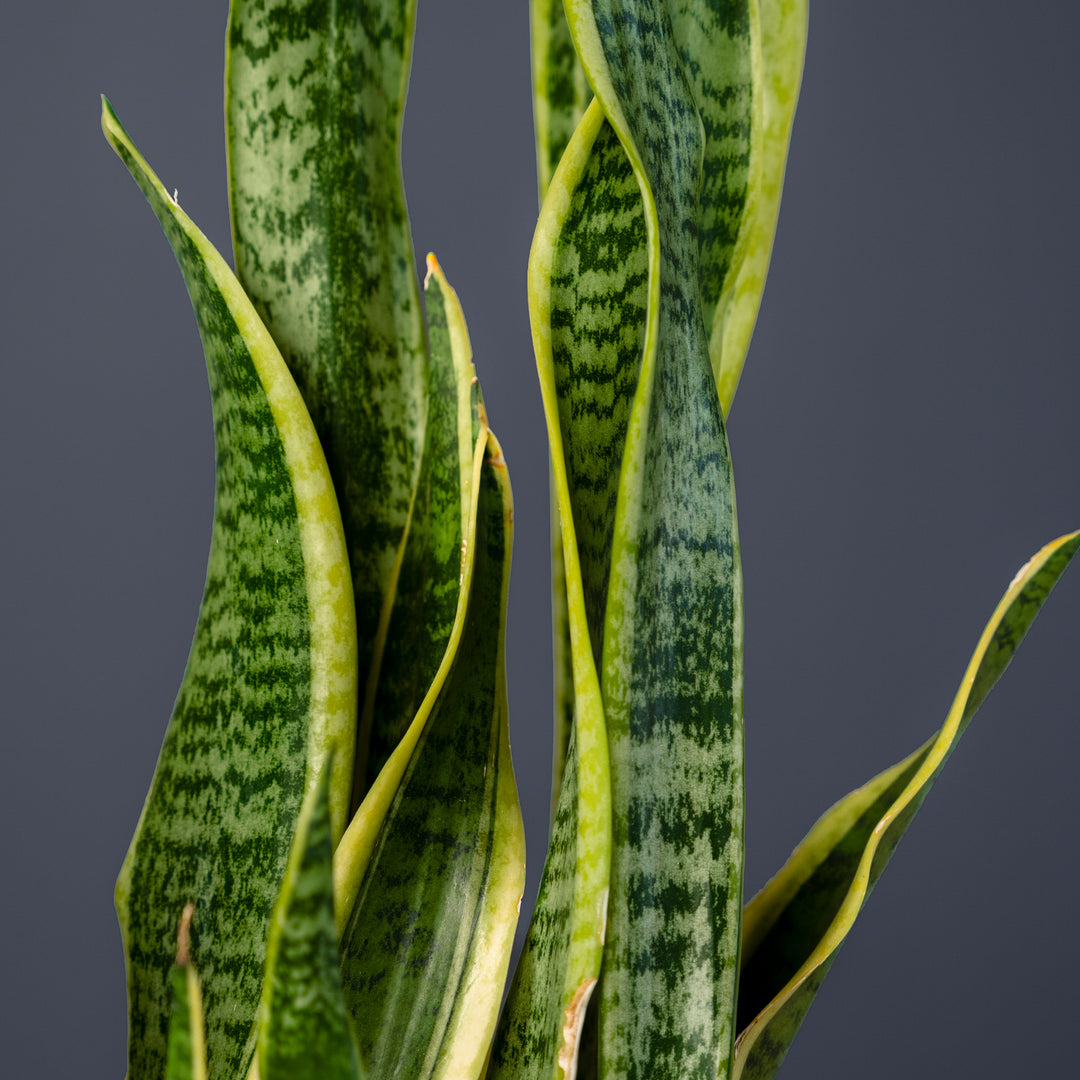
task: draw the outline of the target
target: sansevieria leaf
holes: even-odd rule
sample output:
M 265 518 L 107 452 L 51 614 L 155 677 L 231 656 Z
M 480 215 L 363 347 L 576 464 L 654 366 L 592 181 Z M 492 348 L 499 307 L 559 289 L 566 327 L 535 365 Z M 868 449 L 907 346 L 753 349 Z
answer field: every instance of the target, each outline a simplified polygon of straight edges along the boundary
M 209 1080 L 223 1080 L 243 1074 L 253 1051 L 253 1027 L 262 983 L 266 934 L 304 796 L 331 767 L 328 794 L 333 837 L 342 834 L 348 809 L 356 709 L 356 658 L 351 585 L 338 508 L 323 454 L 302 400 L 280 354 L 228 267 L 153 174 L 105 103 L 102 122 L 106 136 L 148 199 L 175 253 L 191 297 L 204 347 L 214 412 L 216 449 L 215 509 L 205 591 L 186 670 L 144 809 L 117 884 L 116 903 L 126 950 L 129 1000 L 129 1076 L 149 1080 L 164 1075 L 170 975 L 177 919 L 193 903 L 190 926 L 191 957 L 203 982 Z
M 761 0 L 750 7 L 752 20 L 757 9 L 760 31 L 751 54 L 754 90 L 749 177 L 745 205 L 734 250 L 710 327 L 710 351 L 723 413 L 727 416 L 733 401 L 759 311 L 775 235 L 791 131 L 802 75 L 806 43 L 808 8 L 807 0 Z
M 257 1053 L 259 1080 L 359 1080 L 359 1067 L 344 1003 L 333 901 L 332 841 L 327 784 L 325 779 L 309 793 L 299 818 L 286 873 L 268 934 L 266 973 L 259 1018 Z
M 189 904 L 182 913 L 179 926 L 176 961 L 171 971 L 171 1007 L 169 1020 L 165 1080 L 206 1080 L 205 1043 L 202 997 L 198 976 L 190 960 L 190 923 L 195 905 Z
M 672 23 L 720 21 L 746 51 L 751 48 L 749 15 L 705 5 L 668 5 L 655 0 L 568 3 L 568 21 L 592 87 L 634 171 L 644 211 L 648 275 L 642 356 L 621 464 L 603 629 L 602 694 L 611 751 L 613 818 L 612 884 L 600 991 L 600 1075 L 714 1077 L 728 1074 L 733 1043 L 742 879 L 741 589 L 730 458 L 708 350 L 701 296 L 699 241 L 706 137 Z M 735 98 L 750 66 L 744 63 L 729 71 Z
M 775 1075 L 839 948 L 877 880 L 960 736 L 1007 666 L 1045 600 L 1080 546 L 1080 533 L 1073 533 L 1048 544 L 1018 572 L 984 630 L 941 731 L 912 755 L 841 800 L 820 819 L 778 873 L 747 906 L 744 918 L 743 956 L 739 994 L 739 1031 L 733 1075 L 740 1080 L 768 1080 Z
M 419 470 L 427 420 L 424 333 L 400 169 L 400 138 L 415 15 L 414 0 L 350 0 L 333 4 L 284 0 L 231 0 L 228 35 L 226 124 L 237 273 L 295 376 L 323 444 L 341 507 L 355 593 L 362 702 L 373 694 L 366 684 L 379 678 L 394 588 Z M 372 755 L 381 765 L 401 731 L 375 732 Z M 362 770 L 370 735 L 365 729 L 359 739 L 357 767 Z M 367 784 L 360 774 L 357 801 Z
M 412 755 L 459 650 L 465 625 L 475 537 L 475 496 L 488 430 L 462 308 L 433 254 L 429 256 L 425 287 L 429 324 L 430 356 L 428 392 L 431 404 L 421 474 L 400 561 L 386 636 L 392 647 L 386 656 L 386 678 L 370 690 L 363 709 L 375 716 L 378 728 L 397 734 L 392 753 L 383 761 L 335 854 L 336 913 L 341 927 L 347 922 L 374 846 Z
M 591 92 L 575 51 L 561 0 L 531 0 L 531 52 L 533 87 L 533 106 L 539 195 L 542 203 L 559 162 L 591 98 Z M 552 779 L 553 814 L 557 806 L 574 713 L 573 667 L 562 543 L 555 480 L 551 479 L 551 539 L 553 620 L 554 718 Z
M 341 943 L 345 995 L 364 1069 L 379 1075 L 474 1080 L 482 1073 L 500 1004 L 524 881 L 523 831 L 509 751 L 504 658 L 505 605 L 509 570 L 512 511 L 505 466 L 497 441 L 484 431 L 477 445 L 473 511 L 465 545 L 462 588 L 465 613 L 458 646 L 422 728 L 368 864 Z

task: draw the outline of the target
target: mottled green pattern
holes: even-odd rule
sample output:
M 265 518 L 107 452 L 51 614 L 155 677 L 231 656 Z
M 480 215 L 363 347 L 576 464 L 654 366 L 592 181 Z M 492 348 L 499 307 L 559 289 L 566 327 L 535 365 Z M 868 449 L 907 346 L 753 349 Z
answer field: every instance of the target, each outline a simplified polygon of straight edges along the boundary
M 267 944 L 267 971 L 260 1012 L 257 1048 L 260 1080 L 357 1080 L 359 1073 L 343 997 L 333 899 L 333 841 L 325 779 L 310 793 L 295 833 L 287 873 L 276 905 Z
M 542 202 L 555 170 L 592 96 L 583 70 L 577 58 L 561 0 L 531 0 L 531 39 L 535 133 L 539 193 Z
M 117 885 L 117 907 L 127 952 L 130 1032 L 129 1074 L 142 1080 L 160 1077 L 164 1069 L 169 980 L 178 917 L 191 903 L 190 954 L 203 979 L 209 1076 L 230 1078 L 246 1067 L 263 971 L 266 930 L 306 785 L 318 778 L 331 751 L 350 766 L 352 739 L 337 725 L 341 715 L 356 712 L 353 643 L 324 636 L 323 620 L 339 603 L 351 630 L 351 593 L 327 586 L 337 576 L 347 583 L 343 540 L 325 465 L 303 408 L 279 355 L 223 261 L 165 191 L 106 106 L 102 119 L 106 134 L 149 201 L 177 257 L 195 310 L 206 357 L 214 414 L 217 470 L 213 529 L 204 596 L 187 667 L 140 822 Z
M 571 925 L 575 899 L 578 819 L 577 756 L 572 728 L 562 787 L 532 921 L 495 1037 L 488 1080 L 544 1080 L 555 1075 L 564 1019 L 563 992 L 569 957 Z
M 733 1038 L 742 870 L 742 758 L 739 570 L 730 461 L 705 336 L 699 289 L 698 193 L 702 185 L 703 130 L 664 3 L 601 1 L 568 9 L 571 25 L 608 119 L 619 133 L 647 197 L 650 252 L 649 328 L 623 463 L 604 639 L 602 682 L 611 751 L 613 809 L 612 886 L 601 993 L 601 1074 L 636 1079 L 660 1075 L 711 1078 L 727 1075 Z
M 806 41 L 808 0 L 762 0 L 751 6 L 751 68 L 754 73 L 753 84 L 750 183 L 732 262 L 711 326 L 710 349 L 723 412 L 727 415 L 734 397 L 750 343 L 764 289 L 777 223 L 787 155 L 802 74 Z
M 557 243 L 551 273 L 551 344 L 561 432 L 593 655 L 602 656 L 603 628 L 610 568 L 612 538 L 623 449 L 642 353 L 645 320 L 647 272 L 645 224 L 640 192 L 631 167 L 615 133 L 606 122 L 600 126 L 584 171 L 575 187 Z
M 758 21 L 750 16 L 758 0 L 699 0 L 695 3 L 671 2 L 669 8 L 673 35 L 703 128 L 704 143 L 697 218 L 701 304 L 706 338 L 711 331 L 715 311 L 728 277 L 748 195 L 753 104 L 751 31 Z
M 591 98 L 584 72 L 577 58 L 561 0 L 531 0 L 531 49 L 534 117 L 539 195 L 542 203 L 556 168 Z M 552 783 L 552 813 L 556 812 L 574 712 L 573 664 L 557 493 L 553 479 L 551 487 L 551 532 L 554 694 L 554 717 Z
M 770 1080 L 775 1075 L 843 940 L 968 723 L 1007 666 L 1045 600 L 1080 546 L 1080 534 L 1071 534 L 1047 546 L 1027 564 L 1013 582 L 988 625 L 941 731 L 914 754 L 845 798 L 824 815 L 773 880 L 748 905 L 740 986 L 736 1075 L 743 1080 Z
M 365 2 L 232 0 L 228 35 L 227 126 L 232 214 L 238 274 L 294 374 L 324 446 L 341 507 L 352 567 L 357 617 L 362 702 L 381 616 L 406 524 L 420 462 L 426 420 L 424 343 L 415 267 L 400 175 L 400 130 L 413 32 L 414 4 L 400 0 Z
M 506 821 L 506 787 L 513 784 L 509 761 L 502 643 L 504 628 L 502 610 L 509 564 L 509 502 L 501 457 L 489 457 L 482 472 L 473 553 L 475 560 L 466 625 L 454 663 L 413 755 L 368 867 L 342 943 L 345 998 L 354 1023 L 364 1068 L 381 1076 L 407 1076 L 416 1080 L 434 1075 L 461 1051 L 453 1042 L 458 1036 L 469 1039 L 481 1062 L 495 1019 L 511 941 L 508 936 L 501 959 L 484 955 L 485 903 L 508 869 L 521 874 L 522 854 L 510 868 L 500 852 L 500 829 L 520 830 L 520 819 Z M 461 1017 L 462 1002 L 487 978 L 494 959 L 502 966 L 483 1015 Z M 520 886 L 498 918 L 512 930 Z
M 470 430 L 464 436 L 470 448 L 479 434 L 480 394 L 470 361 L 453 356 L 443 284 L 437 275 L 430 274 L 426 288 L 430 361 L 428 375 L 429 414 L 421 473 L 410 515 L 409 527 L 381 661 L 381 676 L 372 692 L 370 731 L 365 790 L 369 788 L 409 725 L 428 690 L 448 644 L 457 608 L 462 556 L 462 506 L 468 507 L 473 462 L 464 471 L 459 453 L 460 438 L 459 425 L 463 412 L 471 418 Z

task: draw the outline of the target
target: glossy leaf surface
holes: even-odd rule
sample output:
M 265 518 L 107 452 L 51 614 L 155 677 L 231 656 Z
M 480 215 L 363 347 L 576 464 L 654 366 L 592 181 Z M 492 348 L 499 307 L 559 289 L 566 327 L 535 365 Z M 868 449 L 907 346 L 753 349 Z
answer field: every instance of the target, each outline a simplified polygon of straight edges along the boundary
M 1014 578 L 983 633 L 941 731 L 913 754 L 827 810 L 772 881 L 747 905 L 739 997 L 739 1028 L 734 1075 L 742 1080 L 769 1080 L 776 1072 L 842 942 L 960 736 L 1012 658 L 1049 593 L 1080 546 L 1080 533 L 1070 534 L 1046 546 L 1027 563 Z
M 511 536 L 511 502 L 501 450 L 486 432 L 478 442 L 479 481 L 475 488 L 475 523 L 466 542 L 465 615 L 459 644 L 408 761 L 408 766 L 373 851 L 342 941 L 345 996 L 356 1033 L 363 1067 L 380 1075 L 475 1078 L 482 1072 L 501 999 L 524 881 L 523 832 L 509 752 L 503 638 Z
M 205 351 L 215 419 L 216 477 L 214 520 L 204 596 L 189 660 L 147 800 L 118 882 L 116 900 L 129 968 L 129 1075 L 151 1080 L 165 1070 L 169 983 L 177 917 L 192 902 L 191 955 L 203 981 L 210 1080 L 242 1074 L 252 1053 L 254 1021 L 262 982 L 266 933 L 305 791 L 317 782 L 333 756 L 329 793 L 333 835 L 342 833 L 348 806 L 356 706 L 355 641 L 350 577 L 336 501 L 316 434 L 281 356 L 225 263 L 151 172 L 106 103 L 103 116 L 105 134 L 148 199 L 175 253 L 191 297 Z
M 368 727 L 374 725 L 393 738 L 394 749 L 371 783 L 335 855 L 335 874 L 338 921 L 345 927 L 376 841 L 418 741 L 460 648 L 465 625 L 475 539 L 475 497 L 488 430 L 463 312 L 436 259 L 429 254 L 426 286 L 431 358 L 429 370 L 431 406 L 421 476 L 393 592 L 394 604 L 388 607 L 386 674 L 376 689 L 372 686 L 362 714 Z

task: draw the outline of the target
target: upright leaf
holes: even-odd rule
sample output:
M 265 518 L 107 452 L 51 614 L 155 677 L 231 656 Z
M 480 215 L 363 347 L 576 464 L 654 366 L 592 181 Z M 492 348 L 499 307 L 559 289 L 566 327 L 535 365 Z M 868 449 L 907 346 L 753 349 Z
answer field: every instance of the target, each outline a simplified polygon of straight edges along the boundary
M 237 273 L 292 370 L 322 441 L 341 505 L 355 592 L 362 699 L 366 682 L 378 680 L 395 575 L 418 476 L 427 415 L 424 339 L 414 262 L 400 172 L 400 137 L 415 13 L 413 0 L 353 0 L 330 4 L 317 0 L 232 0 L 228 33 L 226 121 Z M 384 760 L 393 747 L 376 744 L 373 756 Z M 358 752 L 362 762 L 367 743 L 362 739 Z
M 368 765 L 380 765 L 335 854 L 335 884 L 339 925 L 346 924 L 381 827 L 462 642 L 473 563 L 476 493 L 488 431 L 463 312 L 435 257 L 429 254 L 426 288 L 431 348 L 430 385 L 431 405 L 422 471 L 397 578 L 389 622 L 386 677 L 375 687 L 371 684 L 363 713 L 365 725 L 382 732 L 382 742 L 394 748 L 385 760 L 373 755 Z
M 1080 546 L 1080 533 L 1073 533 L 1048 544 L 1017 573 L 985 629 L 940 732 L 912 755 L 840 801 L 821 818 L 778 873 L 747 906 L 739 998 L 739 1028 L 734 1075 L 741 1080 L 770 1080 L 776 1073 L 839 948 L 901 838 L 970 720 L 1004 671 L 1048 595 Z
M 333 847 L 327 786 L 324 780 L 308 794 L 298 823 L 288 865 L 268 935 L 266 973 L 259 1018 L 257 1052 L 259 1080 L 358 1080 L 359 1067 L 344 1003 L 333 901 Z
M 591 98 L 591 93 L 582 67 L 577 58 L 561 0 L 531 0 L 531 44 L 534 122 L 539 193 L 542 201 L 561 158 Z
M 644 271 L 633 267 L 635 250 L 643 263 L 643 241 L 635 247 L 636 230 L 640 231 L 640 201 L 631 175 L 627 192 L 625 156 L 607 128 L 599 104 L 593 103 L 568 146 L 545 199 L 530 256 L 529 277 L 530 317 L 548 428 L 564 560 L 569 659 L 572 664 L 574 713 L 569 727 L 552 838 L 527 939 L 498 1030 L 492 1056 L 491 1080 L 572 1079 L 577 1072 L 587 1008 L 599 979 L 605 933 L 610 872 L 611 816 L 607 736 L 590 625 L 589 598 L 583 579 L 607 573 L 603 567 L 586 566 L 581 554 L 591 546 L 577 539 L 578 522 L 584 517 L 584 528 L 604 534 L 604 514 L 614 515 L 613 497 L 606 495 L 604 469 L 617 474 L 625 423 L 619 405 L 611 405 L 611 388 L 621 380 L 610 369 L 625 361 L 631 395 L 640 345 L 634 330 L 640 325 Z M 591 275 L 603 287 L 594 294 L 596 305 L 627 315 L 626 341 L 594 335 L 588 319 L 597 309 L 579 303 L 573 286 Z M 596 236 L 622 222 L 630 230 L 622 242 L 591 243 L 586 204 L 602 213 Z M 611 157 L 595 148 L 604 131 Z M 576 508 L 580 488 L 587 507 L 583 516 Z M 575 342 L 581 346 L 581 368 L 576 368 Z M 574 473 L 592 464 L 585 481 Z M 629 258 L 631 270 L 618 264 Z
M 458 605 L 463 543 L 470 527 L 474 445 L 486 424 L 466 326 L 459 302 L 434 256 L 429 254 L 425 290 L 429 325 L 428 418 L 420 477 L 410 510 L 407 538 L 394 574 L 393 604 L 386 627 L 381 679 L 369 682 L 361 714 L 361 732 L 372 732 L 364 790 L 369 790 L 408 728 L 432 684 L 450 639 Z
M 162 1077 L 176 919 L 192 902 L 191 954 L 203 980 L 210 1080 L 235 1077 L 248 1066 L 263 972 L 266 933 L 304 795 L 330 767 L 329 794 L 333 834 L 341 835 L 348 807 L 356 707 L 355 642 L 350 578 L 337 503 L 316 434 L 281 356 L 226 264 L 153 175 L 106 102 L 102 120 L 106 136 L 148 199 L 175 253 L 191 297 L 203 342 L 214 410 L 217 466 L 214 517 L 205 591 L 188 663 L 145 806 L 117 884 L 116 900 L 127 960 L 129 1004 L 129 1075 L 144 1080 Z
M 644 205 L 648 256 L 647 316 L 643 353 L 621 467 L 603 638 L 602 688 L 611 752 L 613 819 L 612 887 L 601 989 L 600 1065 L 603 1076 L 727 1076 L 733 1039 L 742 878 L 741 592 L 730 459 L 706 341 L 700 287 L 698 195 L 703 181 L 704 134 L 667 6 L 658 0 L 578 0 L 567 7 L 572 32 L 592 86 L 634 169 Z
M 760 6 L 760 46 L 750 53 L 755 86 L 750 171 L 745 209 L 728 273 L 711 324 L 710 351 L 723 413 L 729 413 L 746 357 L 763 293 L 776 229 L 793 120 L 801 82 L 806 43 L 808 0 L 762 0 L 751 8 L 752 13 Z
M 511 503 L 499 444 L 488 434 L 467 550 L 472 565 L 468 578 L 467 610 L 460 644 L 415 747 L 371 857 L 342 941 L 345 994 L 365 1070 L 393 1076 L 476 1079 L 483 1069 L 500 1002 L 524 880 L 523 832 L 509 752 L 505 682 L 504 619 L 511 536 Z
M 171 1009 L 169 1019 L 165 1076 L 167 1080 L 206 1080 L 205 1037 L 201 989 L 197 974 L 190 960 L 190 924 L 195 905 L 189 904 L 181 915 L 176 960 L 171 973 Z
M 539 194 L 543 201 L 554 173 L 591 97 L 584 72 L 577 58 L 561 0 L 531 0 L 531 46 L 534 120 Z M 553 622 L 554 716 L 552 784 L 553 815 L 557 807 L 574 711 L 573 662 L 556 482 L 552 476 L 550 496 Z

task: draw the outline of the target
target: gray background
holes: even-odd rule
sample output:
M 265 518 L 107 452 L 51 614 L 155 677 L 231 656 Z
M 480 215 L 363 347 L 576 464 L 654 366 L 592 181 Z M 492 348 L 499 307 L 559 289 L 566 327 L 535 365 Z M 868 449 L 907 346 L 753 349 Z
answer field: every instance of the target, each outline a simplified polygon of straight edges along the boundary
M 730 427 L 738 483 L 747 595 L 748 892 L 757 890 L 828 804 L 916 746 L 941 722 L 984 621 L 1018 566 L 1045 541 L 1080 524 L 1075 317 L 1078 279 L 1076 6 L 1068 4 L 830 2 L 817 4 L 770 285 Z M 200 595 L 211 512 L 212 454 L 209 402 L 196 330 L 177 270 L 149 210 L 98 132 L 98 93 L 105 90 L 148 159 L 215 243 L 229 247 L 220 95 L 225 1 L 61 3 L 8 7 L 0 31 L 4 126 L 0 476 L 3 573 L 0 928 L 0 1041 L 5 1076 L 121 1078 L 124 1066 L 123 969 L 110 892 L 145 791 L 184 663 Z M 1077 867 L 1080 578 L 1067 578 L 948 767 L 835 966 L 782 1075 L 796 1078 L 1073 1074 Z M 537 885 L 547 810 L 549 686 L 546 456 L 525 311 L 524 268 L 535 211 L 525 2 L 422 0 L 404 147 L 406 180 L 418 252 L 436 249 L 465 306 L 490 415 L 507 451 L 518 505 L 509 651 L 514 744 L 531 840 L 529 899 Z

